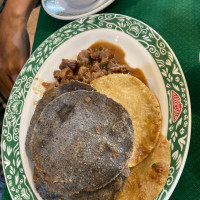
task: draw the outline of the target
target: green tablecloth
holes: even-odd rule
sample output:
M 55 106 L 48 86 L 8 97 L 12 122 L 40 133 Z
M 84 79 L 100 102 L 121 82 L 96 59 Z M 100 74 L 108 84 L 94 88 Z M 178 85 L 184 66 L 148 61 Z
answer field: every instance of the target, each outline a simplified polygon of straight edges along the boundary
M 200 0 L 115 0 L 115 2 L 101 12 L 107 13 L 109 12 L 122 14 L 130 16 L 140 20 L 147 24 L 157 31 L 167 42 L 173 50 L 177 57 L 181 65 L 187 81 L 191 98 L 192 110 L 192 131 L 190 148 L 186 164 L 179 182 L 170 199 L 173 200 L 200 200 L 200 121 L 200 83 L 199 79 L 200 73 L 199 55 L 200 47 Z M 43 9 L 41 9 L 34 43 L 33 50 L 51 34 L 64 25 L 68 23 L 68 21 L 63 21 L 57 20 L 47 15 Z M 5 188 L 2 200 L 8 200 L 10 199 L 7 188 Z

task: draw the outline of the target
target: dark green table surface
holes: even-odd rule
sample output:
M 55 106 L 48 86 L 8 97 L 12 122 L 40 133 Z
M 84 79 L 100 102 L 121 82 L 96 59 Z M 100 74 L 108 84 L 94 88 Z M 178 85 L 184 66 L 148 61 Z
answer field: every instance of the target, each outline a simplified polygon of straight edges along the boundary
M 170 200 L 200 200 L 200 80 L 199 82 L 200 72 L 199 54 L 200 48 L 200 0 L 115 0 L 115 2 L 101 12 L 108 13 L 117 13 L 130 16 L 142 21 L 150 26 L 158 32 L 167 42 L 173 50 L 179 61 L 185 75 L 188 84 L 192 107 L 192 127 L 190 147 L 188 156 L 185 167 L 181 176 L 180 180 L 173 193 Z M 35 38 L 33 50 L 37 48 L 48 36 L 61 27 L 70 21 L 63 21 L 55 19 L 46 14 L 42 7 L 40 13 Z M 10 198 L 6 186 L 5 188 L 2 200 L 9 200 Z

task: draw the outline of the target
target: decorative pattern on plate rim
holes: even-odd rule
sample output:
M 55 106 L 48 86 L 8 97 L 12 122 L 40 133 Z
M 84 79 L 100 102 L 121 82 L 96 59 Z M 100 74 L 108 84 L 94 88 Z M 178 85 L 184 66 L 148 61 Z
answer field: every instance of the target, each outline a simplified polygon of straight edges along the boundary
M 64 42 L 78 34 L 89 30 L 103 28 L 112 29 L 123 32 L 131 36 L 141 43 L 146 50 L 151 54 L 157 64 L 164 81 L 168 97 L 169 113 L 168 132 L 167 137 L 171 145 L 171 165 L 168 179 L 164 189 L 163 190 L 156 199 L 161 200 L 165 199 L 167 194 L 174 183 L 183 162 L 184 156 L 186 152 L 186 147 L 189 142 L 189 129 L 191 120 L 190 115 L 190 106 L 187 92 L 187 88 L 181 68 L 173 52 L 163 39 L 152 29 L 143 23 L 133 18 L 117 14 L 101 14 L 79 19 L 70 23 L 58 30 L 43 42 L 30 57 L 21 71 L 14 86 L 7 105 L 3 124 L 2 139 L 2 156 L 5 178 L 11 195 L 14 200 L 33 199 L 37 199 L 30 186 L 23 168 L 22 163 L 19 146 L 19 134 L 21 115 L 25 99 L 34 78 L 40 68 L 46 59 L 50 56 L 52 52 Z

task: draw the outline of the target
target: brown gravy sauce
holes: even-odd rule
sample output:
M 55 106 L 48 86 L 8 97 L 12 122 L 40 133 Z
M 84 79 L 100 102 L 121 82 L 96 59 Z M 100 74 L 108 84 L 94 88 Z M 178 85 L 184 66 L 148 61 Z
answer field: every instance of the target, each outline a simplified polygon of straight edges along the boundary
M 141 80 L 145 85 L 149 87 L 148 84 L 147 80 L 142 70 L 138 68 L 133 68 L 129 66 L 125 59 L 125 52 L 117 45 L 103 40 L 99 40 L 90 46 L 91 49 L 100 49 L 98 48 L 102 47 L 106 49 L 109 49 L 112 53 L 113 54 L 115 59 L 117 63 L 123 65 L 127 65 L 127 67 L 130 71 L 130 74 Z

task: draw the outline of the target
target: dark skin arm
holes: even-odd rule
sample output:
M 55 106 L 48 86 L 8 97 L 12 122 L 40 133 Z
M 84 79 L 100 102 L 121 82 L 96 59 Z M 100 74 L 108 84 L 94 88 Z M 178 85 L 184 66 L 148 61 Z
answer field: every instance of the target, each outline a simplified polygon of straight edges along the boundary
M 27 31 L 27 21 L 29 17 L 31 12 L 35 6 L 38 0 L 8 0 L 0 16 L 0 90 L 5 96 L 9 96 L 14 83 L 21 69 L 30 55 L 30 46 L 29 37 Z

